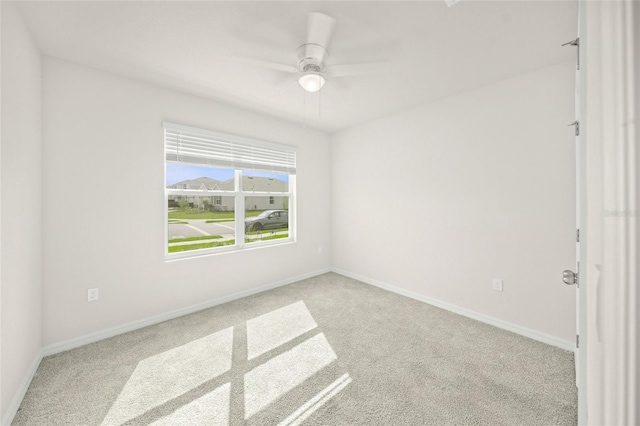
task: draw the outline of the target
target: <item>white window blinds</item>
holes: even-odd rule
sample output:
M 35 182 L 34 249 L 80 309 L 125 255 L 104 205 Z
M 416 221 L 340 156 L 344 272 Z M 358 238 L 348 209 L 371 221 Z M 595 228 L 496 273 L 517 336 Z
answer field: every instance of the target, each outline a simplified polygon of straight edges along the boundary
M 239 169 L 296 174 L 296 151 L 295 147 L 277 144 L 175 124 L 164 122 L 165 157 L 167 162 Z

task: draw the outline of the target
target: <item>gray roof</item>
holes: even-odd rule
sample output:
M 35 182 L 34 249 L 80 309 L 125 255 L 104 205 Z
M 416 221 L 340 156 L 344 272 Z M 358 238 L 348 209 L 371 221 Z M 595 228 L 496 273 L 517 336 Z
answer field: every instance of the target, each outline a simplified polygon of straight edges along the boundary
M 219 186 L 221 182 L 215 179 L 207 177 L 201 177 L 196 179 L 191 180 L 187 180 L 179 182 L 173 185 L 168 186 L 168 188 L 175 189 L 203 189 L 216 190 L 223 189 Z
M 234 188 L 234 180 L 230 179 L 225 181 L 220 181 L 207 177 L 202 177 L 194 179 L 182 181 L 169 186 L 170 189 L 188 189 L 195 190 L 199 189 L 232 191 Z M 286 192 L 288 189 L 288 183 L 278 179 L 265 177 L 255 177 L 243 176 L 243 191 L 270 192 Z
M 288 183 L 275 178 L 259 177 L 251 177 L 243 176 L 243 190 L 246 191 L 273 192 L 286 192 L 288 189 Z

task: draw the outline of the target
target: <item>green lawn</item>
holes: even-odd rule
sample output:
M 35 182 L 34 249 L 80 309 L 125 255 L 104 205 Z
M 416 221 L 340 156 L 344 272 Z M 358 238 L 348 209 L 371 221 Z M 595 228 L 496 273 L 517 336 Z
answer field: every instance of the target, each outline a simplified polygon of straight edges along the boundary
M 202 236 L 172 239 L 167 242 L 171 243 L 188 242 L 194 242 L 194 244 L 189 244 L 170 246 L 168 248 L 168 252 L 172 253 L 195 250 L 231 245 L 235 244 L 235 240 L 230 240 L 219 242 L 205 240 L 209 240 L 223 238 L 219 235 L 212 235 L 210 236 Z M 261 237 L 257 237 L 258 233 L 257 231 L 247 232 L 245 236 L 245 242 L 248 243 L 272 240 L 277 239 L 288 238 L 289 236 L 288 228 L 280 228 L 282 229 L 266 230 L 261 231 Z M 282 234 L 271 235 L 272 232 L 282 232 L 286 232 Z
M 169 219 L 209 219 L 215 221 L 225 220 L 232 221 L 235 219 L 235 212 L 215 212 L 194 209 L 190 210 L 181 210 L 171 211 L 167 214 Z M 253 217 L 259 215 L 263 211 L 254 211 L 245 211 L 245 217 Z
M 171 239 L 167 242 L 172 243 L 174 243 L 192 241 L 196 241 L 212 239 L 218 239 L 223 237 L 220 235 L 211 235 L 209 236 L 199 236 L 195 237 L 179 238 Z
M 281 228 L 277 229 L 269 229 L 260 231 L 254 231 L 247 232 L 244 234 L 249 235 L 256 235 L 260 232 L 264 235 L 264 234 L 268 234 L 271 232 L 277 232 L 288 231 L 288 228 Z
M 288 233 L 286 234 L 272 235 L 260 238 L 247 238 L 246 237 L 245 242 L 249 243 L 263 241 L 278 239 L 287 238 L 289 237 Z
M 185 245 L 171 246 L 168 248 L 168 252 L 171 253 L 186 251 L 202 249 L 207 248 L 217 247 L 235 244 L 235 240 L 229 240 L 222 242 L 214 242 L 195 244 Z

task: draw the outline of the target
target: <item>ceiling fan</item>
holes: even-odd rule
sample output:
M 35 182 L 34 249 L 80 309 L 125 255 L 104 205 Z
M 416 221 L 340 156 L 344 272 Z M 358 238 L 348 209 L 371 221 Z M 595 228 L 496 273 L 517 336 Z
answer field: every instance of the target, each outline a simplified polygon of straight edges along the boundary
M 344 64 L 327 66 L 325 61 L 328 56 L 327 46 L 330 42 L 336 22 L 334 18 L 320 12 L 310 12 L 308 16 L 308 22 L 306 42 L 300 45 L 296 50 L 297 58 L 295 64 L 284 64 L 244 57 L 236 57 L 234 58 L 248 64 L 260 67 L 294 74 L 298 74 L 298 81 L 304 90 L 311 92 L 318 92 L 326 82 L 327 78 L 353 76 L 378 72 L 388 64 L 383 62 L 351 64 Z

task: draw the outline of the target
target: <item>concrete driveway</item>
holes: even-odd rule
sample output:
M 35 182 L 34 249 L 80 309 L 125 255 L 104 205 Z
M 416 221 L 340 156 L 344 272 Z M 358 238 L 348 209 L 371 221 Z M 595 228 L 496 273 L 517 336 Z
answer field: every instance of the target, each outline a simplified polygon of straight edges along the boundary
M 192 219 L 188 220 L 180 220 L 180 224 L 169 223 L 168 230 L 168 239 L 182 238 L 197 237 L 211 235 L 220 235 L 227 238 L 234 238 L 235 230 L 235 225 L 233 221 L 225 222 L 206 223 L 206 219 Z

